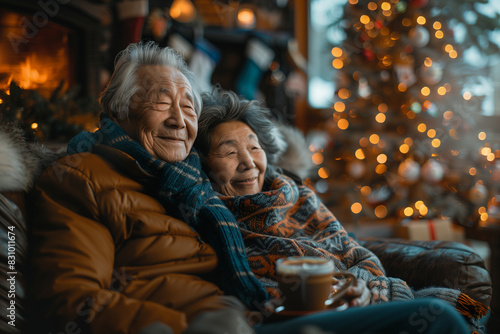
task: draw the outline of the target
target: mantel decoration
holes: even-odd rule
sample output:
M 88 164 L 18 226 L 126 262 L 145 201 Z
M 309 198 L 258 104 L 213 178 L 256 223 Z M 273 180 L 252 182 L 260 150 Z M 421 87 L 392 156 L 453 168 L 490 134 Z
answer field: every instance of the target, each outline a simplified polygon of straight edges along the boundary
M 95 97 L 79 97 L 79 88 L 67 89 L 63 81 L 48 97 L 44 97 L 35 90 L 25 89 L 18 86 L 15 81 L 11 81 L 7 89 L 0 90 L 0 123 L 5 124 L 11 123 L 16 124 L 23 130 L 26 140 L 31 141 L 66 143 L 71 138 L 83 130 L 91 131 L 98 126 L 98 105 Z

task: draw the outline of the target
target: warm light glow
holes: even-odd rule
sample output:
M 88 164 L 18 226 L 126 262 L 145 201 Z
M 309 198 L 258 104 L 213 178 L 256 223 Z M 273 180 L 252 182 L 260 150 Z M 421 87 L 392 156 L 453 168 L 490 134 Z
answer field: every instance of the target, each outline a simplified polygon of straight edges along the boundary
M 339 90 L 338 95 L 341 99 L 348 99 L 350 96 L 351 95 L 349 90 L 345 88 L 343 88 Z
M 480 151 L 480 153 L 484 156 L 486 156 L 490 154 L 491 152 L 492 154 L 491 148 L 489 147 L 483 147 Z
M 381 219 L 386 217 L 387 213 L 387 209 L 384 205 L 380 205 L 375 208 L 374 212 L 377 218 Z
M 488 219 L 488 213 L 484 212 L 486 213 L 482 213 L 480 216 L 481 221 L 487 221 Z
M 453 50 L 449 52 L 450 59 L 451 58 L 457 58 L 458 54 L 456 50 Z
M 362 147 L 367 147 L 369 145 L 369 141 L 367 137 L 362 137 L 361 139 L 360 137 L 359 144 Z
M 440 22 L 439 21 L 435 21 L 433 24 L 433 28 L 436 30 L 438 30 L 442 28 L 442 26 Z
M 342 49 L 338 47 L 333 47 L 335 48 L 332 48 L 331 52 L 334 57 L 341 57 L 343 53 Z
M 477 171 L 476 168 L 473 167 L 469 169 L 469 174 L 472 176 L 476 175 Z
M 337 125 L 341 130 L 345 130 L 349 127 L 349 123 L 347 119 L 340 119 L 337 124 Z
M 449 53 L 450 52 L 454 49 L 452 45 L 451 44 L 447 44 L 444 48 L 445 51 Z
M 435 33 L 435 37 L 439 39 L 442 39 L 444 37 L 444 33 L 440 30 L 437 30 Z
M 486 212 L 486 207 L 483 206 L 478 209 L 478 213 L 481 214 Z
M 384 28 L 383 26 L 380 30 L 380 34 L 383 36 L 386 36 L 390 34 L 390 29 L 384 26 Z
M 443 115 L 443 118 L 447 120 L 449 120 L 453 117 L 454 113 L 451 111 L 445 111 Z
M 339 101 L 334 104 L 334 110 L 338 112 L 342 112 L 345 111 L 345 104 L 343 102 Z
M 411 137 L 407 137 L 406 139 L 405 137 L 404 143 L 410 146 L 413 144 L 413 139 Z
M 2 98 L 1 100 L 0 98 L 0 104 L 4 103 L 3 102 Z
M 375 118 L 375 120 L 379 123 L 384 123 L 386 119 L 386 118 L 385 114 L 381 113 L 378 113 Z
M 486 133 L 484 132 L 480 132 L 478 135 L 478 139 L 481 140 L 485 140 L 486 138 Z
M 456 129 L 450 129 L 449 132 L 450 137 L 452 137 L 454 139 L 458 139 Z
M 463 94 L 463 98 L 466 100 L 470 100 L 472 96 L 472 95 L 469 91 L 465 91 Z
M 378 135 L 377 134 L 374 134 L 370 135 L 369 139 L 370 143 L 375 144 L 377 144 L 378 143 L 380 139 Z
M 404 18 L 402 21 L 402 25 L 406 27 L 409 27 L 411 24 L 411 20 L 408 18 Z
M 323 153 L 317 152 L 312 155 L 312 160 L 314 164 L 318 165 L 322 163 L 323 163 L 324 159 Z
M 440 147 L 441 143 L 440 139 L 435 138 L 435 139 L 432 140 L 431 145 L 435 148 L 436 148 Z
M 445 87 L 443 86 L 442 86 L 437 89 L 437 93 L 442 96 L 446 94 L 446 92 L 447 92 Z
M 423 106 L 428 109 L 431 108 L 432 104 L 429 100 L 425 100 L 427 101 L 424 101 Z
M 387 2 L 382 2 L 381 6 L 380 6 L 382 10 L 383 10 L 387 11 L 391 9 L 391 4 Z
M 363 186 L 360 190 L 361 194 L 366 197 L 367 196 L 371 193 L 372 190 L 371 189 L 369 186 Z
M 451 150 L 450 152 L 453 156 L 457 156 L 461 153 L 457 150 Z
M 392 11 L 390 10 L 386 10 L 382 12 L 383 15 L 388 17 L 392 15 Z
M 370 17 L 367 15 L 362 15 L 360 18 L 360 22 L 363 24 L 368 24 L 366 23 L 370 22 Z
M 421 94 L 424 96 L 428 96 L 430 93 L 430 88 L 426 86 L 424 86 L 421 90 Z
M 332 66 L 336 69 L 341 69 L 343 66 L 343 61 L 340 59 L 337 58 L 332 61 Z
M 238 26 L 242 28 L 246 28 L 250 29 L 255 27 L 256 23 L 256 18 L 254 13 L 251 9 L 247 8 L 243 8 L 238 11 L 237 18 L 238 22 Z
M 426 22 L 426 18 L 423 16 L 419 16 L 417 19 L 417 23 L 421 25 L 424 25 Z
M 362 205 L 358 202 L 356 202 L 351 205 L 351 211 L 355 214 L 357 214 L 361 212 L 362 210 Z
M 358 0 L 349 0 L 349 3 L 352 5 L 354 5 L 358 3 Z
M 409 145 L 405 144 L 402 144 L 399 148 L 400 152 L 404 154 L 408 153 L 409 151 L 409 147 L 410 149 Z
M 447 90 L 447 92 L 450 92 L 452 88 L 451 85 L 452 84 L 446 83 L 445 82 L 444 86 Z
M 418 210 L 420 214 L 420 215 L 424 216 L 428 213 L 428 209 L 426 205 L 425 207 L 425 204 L 422 204 L 418 209 Z
M 427 136 L 430 138 L 434 138 L 436 135 L 436 130 L 434 129 L 429 129 L 427 132 Z
M 387 112 L 388 108 L 387 104 L 385 103 L 380 103 L 378 106 L 378 112 L 379 110 L 382 114 L 383 113 Z
M 374 2 L 370 2 L 368 5 L 368 9 L 372 11 L 375 11 L 377 8 L 378 7 L 376 3 Z
M 357 149 L 355 153 L 356 159 L 357 157 L 360 161 L 361 160 L 365 159 L 365 155 L 362 149 Z
M 412 216 L 414 212 L 413 208 L 409 207 L 406 207 L 404 210 L 404 215 L 408 217 Z
M 415 202 L 415 207 L 417 210 L 421 207 L 420 206 L 424 205 L 424 202 L 420 200 L 419 200 Z
M 388 159 L 386 154 L 379 154 L 377 157 L 377 162 L 380 162 L 378 163 L 383 164 L 387 162 L 387 158 Z
M 424 133 L 426 131 L 427 127 L 425 123 L 421 123 L 417 126 L 417 130 L 422 133 Z
M 398 84 L 398 90 L 402 92 L 405 92 L 407 89 L 407 85 L 405 83 L 402 83 Z
M 432 63 L 432 59 L 430 57 L 426 57 L 424 61 L 424 65 L 427 67 L 431 67 L 433 62 Z
M 380 175 L 386 172 L 387 170 L 387 166 L 383 164 L 378 164 L 375 168 L 375 172 Z
M 38 128 L 38 124 L 36 123 L 32 123 L 31 126 L 32 129 L 34 130 Z
M 175 20 L 182 22 L 189 22 L 193 21 L 196 15 L 196 10 L 193 4 L 190 0 L 174 0 L 170 8 L 169 13 L 171 17 Z
M 321 167 L 318 171 L 318 173 L 319 177 L 325 179 L 329 177 L 330 173 L 330 171 L 325 167 Z
M 486 159 L 491 162 L 495 160 L 496 156 L 495 153 L 491 152 L 493 153 L 488 154 L 488 157 L 487 155 Z

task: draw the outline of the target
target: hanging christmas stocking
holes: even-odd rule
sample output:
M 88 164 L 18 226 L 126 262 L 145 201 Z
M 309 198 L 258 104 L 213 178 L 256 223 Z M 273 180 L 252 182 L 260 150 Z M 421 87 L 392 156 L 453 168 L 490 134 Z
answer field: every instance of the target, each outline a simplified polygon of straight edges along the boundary
M 117 11 L 119 23 L 120 45 L 120 49 L 123 49 L 131 43 L 135 43 L 141 40 L 144 22 L 149 10 L 148 0 L 124 0 L 117 3 Z
M 189 64 L 190 68 L 195 74 L 199 80 L 199 86 L 202 91 L 208 91 L 211 87 L 211 80 L 213 71 L 217 64 L 220 59 L 220 51 L 212 44 L 206 40 L 202 39 L 195 42 L 195 49 L 191 57 Z
M 258 88 L 258 86 L 263 74 L 269 67 L 274 58 L 274 51 L 259 39 L 250 39 L 247 45 L 245 53 L 247 59 L 236 81 L 236 89 L 237 93 L 250 100 L 255 99 Z

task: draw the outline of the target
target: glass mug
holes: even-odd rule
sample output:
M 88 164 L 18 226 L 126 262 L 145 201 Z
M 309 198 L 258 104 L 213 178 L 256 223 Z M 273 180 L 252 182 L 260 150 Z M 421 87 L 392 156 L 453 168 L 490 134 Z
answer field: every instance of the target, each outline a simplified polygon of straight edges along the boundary
M 276 262 L 276 273 L 280 291 L 281 289 L 284 298 L 283 305 L 285 310 L 290 311 L 311 311 L 324 310 L 330 305 L 338 301 L 345 293 L 347 289 L 357 283 L 356 277 L 350 273 L 335 271 L 333 261 L 322 257 L 288 257 L 280 259 Z M 345 283 L 338 288 L 332 291 L 332 286 L 337 283 L 336 278 L 346 277 L 347 278 Z

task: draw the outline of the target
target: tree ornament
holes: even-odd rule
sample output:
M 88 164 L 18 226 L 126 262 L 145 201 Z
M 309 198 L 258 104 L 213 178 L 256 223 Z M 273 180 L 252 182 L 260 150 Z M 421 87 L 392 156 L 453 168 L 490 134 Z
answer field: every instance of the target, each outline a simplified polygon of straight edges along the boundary
M 366 169 L 365 164 L 362 162 L 358 160 L 349 163 L 346 168 L 349 175 L 350 176 L 355 179 L 359 179 L 363 177 L 365 175 Z
M 414 71 L 413 64 L 409 63 L 398 63 L 394 65 L 394 69 L 396 73 L 399 82 L 404 84 L 408 87 L 414 84 L 417 80 L 417 78 Z
M 430 36 L 429 32 L 425 27 L 421 26 L 417 26 L 409 30 L 408 36 L 412 45 L 416 47 L 422 47 L 426 46 L 429 42 L 430 40 Z
M 469 194 L 469 198 L 473 203 L 477 205 L 481 205 L 486 202 L 488 194 L 488 190 L 486 186 L 480 182 L 478 182 L 470 189 Z
M 441 64 L 437 63 L 433 63 L 430 67 L 426 66 L 425 64 L 421 66 L 420 71 L 420 75 L 425 84 L 430 85 L 435 85 L 441 81 L 443 74 L 443 67 Z
M 408 158 L 402 162 L 401 163 L 398 168 L 398 173 L 402 178 L 404 182 L 404 183 L 411 184 L 415 183 L 419 178 L 420 174 L 420 165 L 412 159 Z
M 358 95 L 362 98 L 367 98 L 371 95 L 371 91 L 372 92 L 367 80 L 365 78 L 361 78 L 359 81 L 358 90 Z
M 364 57 L 368 62 L 373 62 L 371 61 L 375 60 L 375 54 L 372 49 L 363 48 L 362 51 L 362 53 Z
M 441 181 L 444 175 L 444 169 L 442 165 L 437 161 L 434 159 L 429 159 L 422 167 L 421 174 L 422 178 L 426 181 L 430 183 L 437 183 Z
M 421 8 L 425 7 L 428 3 L 429 0 L 409 0 L 408 3 L 409 6 L 413 8 Z
M 378 184 L 371 187 L 372 189 L 370 193 L 366 196 L 366 201 L 369 205 L 374 206 L 374 207 L 383 203 L 390 199 L 393 194 L 393 192 L 389 186 L 385 183 L 380 183 L 382 184 Z

